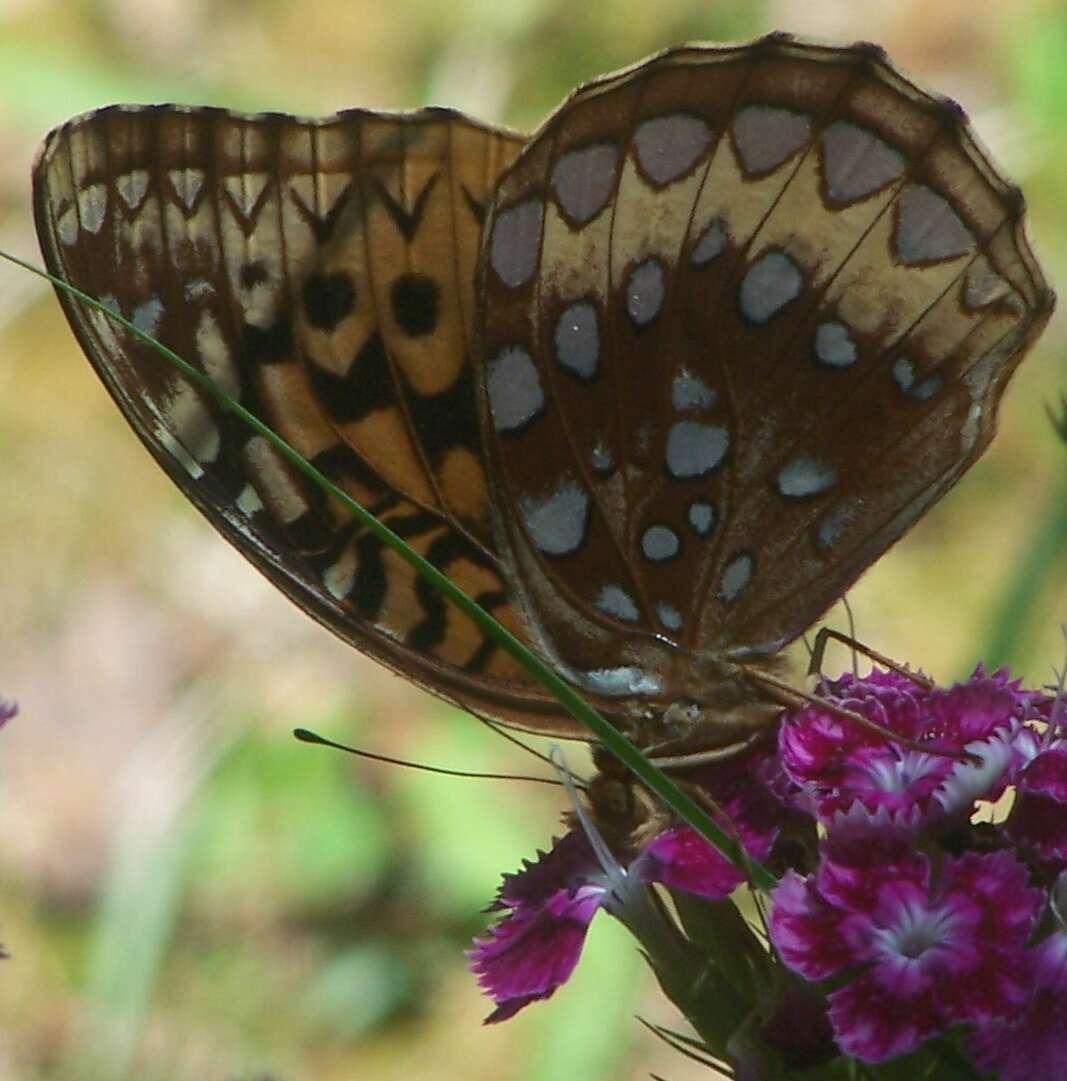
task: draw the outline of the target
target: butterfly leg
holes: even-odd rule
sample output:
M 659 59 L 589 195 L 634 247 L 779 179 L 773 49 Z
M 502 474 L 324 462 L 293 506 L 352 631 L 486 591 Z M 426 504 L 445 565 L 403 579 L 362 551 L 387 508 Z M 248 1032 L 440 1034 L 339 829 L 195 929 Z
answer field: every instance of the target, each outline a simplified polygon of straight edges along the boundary
M 980 764 L 976 756 L 966 752 L 962 753 L 943 751 L 902 736 L 855 711 L 846 708 L 819 696 L 798 689 L 764 672 L 754 673 L 752 677 L 763 686 L 769 697 L 773 698 L 787 708 L 798 709 L 809 705 L 843 718 L 851 720 L 865 729 L 901 746 L 924 754 L 949 758 L 975 765 Z M 902 670 L 901 674 L 918 682 L 922 678 Z M 924 682 L 920 686 L 930 686 Z
M 808 670 L 808 675 L 822 675 L 822 667 L 827 646 L 832 639 L 838 641 L 878 664 L 900 674 L 922 688 L 928 690 L 932 688 L 933 683 L 925 677 L 913 672 L 851 636 L 825 625 L 817 633 Z
M 754 733 L 728 745 L 716 748 L 675 754 L 665 753 L 663 748 L 651 748 L 649 754 L 649 760 L 660 769 L 665 771 L 684 770 L 742 757 L 754 749 L 768 738 L 766 731 Z

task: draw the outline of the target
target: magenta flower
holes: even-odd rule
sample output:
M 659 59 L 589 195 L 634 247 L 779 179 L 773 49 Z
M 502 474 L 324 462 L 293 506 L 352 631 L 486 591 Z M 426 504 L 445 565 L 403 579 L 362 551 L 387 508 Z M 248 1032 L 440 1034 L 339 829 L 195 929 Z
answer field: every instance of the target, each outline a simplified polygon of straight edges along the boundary
M 1034 697 L 1008 681 L 1004 671 L 987 676 L 980 667 L 968 681 L 948 689 L 928 688 L 896 672 L 875 670 L 863 679 L 848 675 L 827 684 L 821 698 L 860 715 L 911 742 L 929 745 L 936 755 L 904 746 L 816 704 L 785 715 L 779 731 L 779 752 L 784 773 L 798 789 L 792 800 L 799 808 L 811 807 L 823 823 L 857 803 L 870 812 L 883 811 L 900 824 L 915 829 L 934 822 L 969 815 L 976 798 L 995 799 L 1003 791 L 1016 758 L 1011 745 L 1023 718 L 1032 714 Z M 972 761 L 961 760 L 965 751 Z
M 710 899 L 721 899 L 730 895 L 744 880 L 744 874 L 689 826 L 680 826 L 661 833 L 641 852 L 630 868 L 630 873 L 639 881 L 645 883 L 655 882 Z M 752 830 L 745 824 L 737 823 L 734 828 L 747 854 L 757 860 L 765 859 L 773 843 L 774 831 L 759 833 Z
M 1016 799 L 1006 825 L 1006 831 L 1014 840 L 1035 852 L 1045 860 L 1067 860 L 1067 746 L 1060 745 L 1041 753 L 1023 770 L 1018 779 Z
M 770 1018 L 761 1028 L 760 1035 L 766 1045 L 778 1053 L 787 1069 L 803 1070 L 827 1061 L 839 1053 L 827 1013 L 825 998 L 806 985 L 800 984 L 787 987 L 775 1006 Z
M 1042 894 L 1028 886 L 1026 868 L 1007 852 L 943 857 L 935 873 L 930 857 L 918 851 L 900 833 L 883 827 L 889 818 L 883 809 L 870 829 L 843 828 L 841 834 L 828 840 L 820 868 L 808 878 L 788 871 L 774 892 L 770 926 L 771 939 L 784 963 L 811 982 L 836 977 L 836 987 L 828 995 L 830 1021 L 840 1050 L 866 1062 L 878 1062 L 910 1051 L 957 1022 L 986 1022 L 1012 1015 L 1025 1001 L 1029 990 L 1026 943 L 1041 904 Z
M 1011 1017 L 977 1029 L 968 1042 L 977 1066 L 995 1075 L 999 1081 L 1062 1081 L 1067 1055 L 1067 933 L 1060 931 L 1045 939 L 1032 950 L 1035 981 L 1029 1001 Z
M 630 923 L 647 884 L 656 882 L 706 898 L 719 900 L 728 896 L 743 880 L 743 874 L 689 826 L 681 826 L 662 832 L 636 856 L 627 871 L 606 854 L 599 855 L 582 831 L 573 830 L 517 873 L 505 875 L 498 896 L 488 910 L 506 913 L 467 953 L 480 987 L 495 1001 L 496 1007 L 485 1023 L 504 1021 L 530 1003 L 547 998 L 568 979 L 578 962 L 591 919 L 602 908 Z M 748 854 L 762 860 L 773 843 L 774 833 L 738 825 L 737 832 Z
M 548 998 L 570 975 L 577 964 L 591 918 L 602 908 L 631 925 L 648 919 L 645 887 L 653 882 L 716 901 L 728 897 L 744 880 L 746 876 L 688 825 L 662 830 L 623 868 L 591 826 L 592 842 L 582 830 L 573 830 L 517 873 L 504 875 L 500 891 L 488 911 L 504 912 L 503 918 L 467 953 L 480 986 L 497 1004 L 486 1023 L 504 1021 L 530 1002 Z M 705 791 L 719 810 L 715 817 L 752 859 L 764 860 L 775 842 L 784 813 L 780 803 L 755 776 L 768 757 L 765 751 L 754 755 L 689 771 L 686 782 Z
M 585 832 L 575 830 L 503 883 L 492 908 L 503 916 L 468 954 L 480 985 L 496 1002 L 488 1022 L 503 1021 L 532 1001 L 547 998 L 571 976 L 594 914 L 603 909 L 625 922 L 641 944 L 663 986 L 717 1056 L 730 1062 L 739 1078 L 762 1078 L 775 1069 L 810 1069 L 839 1055 L 874 1064 L 906 1054 L 956 1026 L 970 1026 L 974 1062 L 1004 1081 L 1054 1081 L 1067 1055 L 1067 933 L 1058 911 L 1067 906 L 1067 759 L 1058 701 L 980 667 L 967 681 L 946 689 L 894 672 L 874 671 L 865 678 L 847 676 L 824 685 L 821 702 L 783 716 L 775 754 L 765 750 L 741 760 L 678 772 L 681 781 L 705 793 L 720 822 L 752 858 L 790 867 L 772 892 L 768 928 L 777 957 L 765 955 L 760 939 L 724 906 L 677 905 L 685 918 L 679 927 L 651 898 L 649 883 L 721 902 L 743 881 L 743 875 L 687 825 L 667 828 L 620 864 L 577 806 Z M 1015 806 L 1006 822 L 974 821 L 975 801 L 996 799 L 1015 784 Z M 1049 875 L 1065 870 L 1054 934 L 1038 919 L 1047 902 Z M 874 722 L 890 736 L 833 712 L 833 704 Z
M 1029 951 L 1028 967 L 1032 974 L 1030 995 L 1023 1008 L 1008 1017 L 977 1029 L 970 1037 L 969 1046 L 976 1065 L 993 1074 L 1001 1081 L 1061 1081 L 1067 1059 L 1067 931 L 1063 927 L 1060 915 L 1055 915 L 1060 927 Z M 1066 894 L 1067 878 L 1061 876 L 1053 896 Z

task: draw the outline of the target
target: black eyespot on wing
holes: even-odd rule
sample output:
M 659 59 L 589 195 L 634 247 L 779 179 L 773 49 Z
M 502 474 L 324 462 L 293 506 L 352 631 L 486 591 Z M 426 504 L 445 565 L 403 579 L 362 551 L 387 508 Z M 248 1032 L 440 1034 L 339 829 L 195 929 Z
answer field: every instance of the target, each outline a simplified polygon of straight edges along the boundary
M 393 283 L 391 297 L 395 320 L 402 331 L 412 337 L 421 337 L 432 333 L 436 326 L 439 300 L 437 284 L 431 279 L 419 274 L 404 274 Z
M 271 327 L 262 328 L 246 322 L 243 328 L 243 351 L 249 362 L 268 363 L 291 360 L 294 349 L 291 322 L 287 314 L 283 313 Z
M 315 328 L 330 332 L 353 311 L 356 301 L 355 286 L 350 275 L 343 271 L 326 274 L 313 274 L 304 282 L 303 299 L 307 319 Z
M 262 263 L 256 261 L 252 261 L 242 266 L 239 273 L 239 281 L 241 286 L 246 289 L 251 289 L 258 285 L 268 281 L 270 277 L 269 273 Z

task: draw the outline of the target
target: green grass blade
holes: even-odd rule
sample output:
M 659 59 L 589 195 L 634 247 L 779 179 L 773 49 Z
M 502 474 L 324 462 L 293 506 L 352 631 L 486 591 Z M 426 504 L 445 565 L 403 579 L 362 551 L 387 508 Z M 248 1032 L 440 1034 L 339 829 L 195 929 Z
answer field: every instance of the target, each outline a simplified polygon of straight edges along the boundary
M 59 278 L 9 253 L 0 252 L 1 257 L 50 281 L 55 286 L 91 308 L 101 312 L 150 347 L 270 443 L 296 469 L 346 507 L 374 535 L 411 565 L 421 576 L 459 608 L 502 649 L 512 656 L 613 754 L 680 817 L 709 841 L 722 855 L 748 875 L 755 887 L 766 890 L 776 885 L 776 878 L 762 865 L 748 860 L 738 844 L 714 822 L 703 808 L 643 756 L 636 746 L 596 711 L 555 672 L 454 583 L 310 463 L 263 422 L 217 386 L 210 378 L 100 301 Z
M 1033 614 L 1040 606 L 1041 595 L 1062 571 L 1064 553 L 1067 549 L 1067 470 L 1058 485 L 1053 488 L 1033 530 L 1029 544 L 1018 562 L 1018 571 L 995 608 L 984 646 L 978 653 L 989 669 L 995 669 L 1005 664 L 1016 664 L 1023 660 L 1028 638 L 1033 626 Z

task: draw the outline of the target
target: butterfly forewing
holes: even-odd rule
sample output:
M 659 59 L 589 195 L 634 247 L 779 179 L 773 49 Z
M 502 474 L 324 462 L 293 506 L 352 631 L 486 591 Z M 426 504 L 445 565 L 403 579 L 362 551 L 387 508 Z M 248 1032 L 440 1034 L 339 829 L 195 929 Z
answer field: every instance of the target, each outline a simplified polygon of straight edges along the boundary
M 776 651 L 802 631 L 976 459 L 991 437 L 999 393 L 1051 310 L 1052 300 L 1021 232 L 1022 199 L 991 167 L 954 106 L 915 88 L 870 45 L 841 50 L 770 38 L 741 49 L 683 49 L 582 89 L 548 120 L 501 182 L 485 239 L 483 320 L 487 425 L 504 530 L 522 565 L 518 584 L 556 654 L 578 671 L 626 673 L 627 689 L 672 698 L 669 655 L 703 651 L 737 658 Z
M 72 121 L 48 137 L 35 173 L 37 223 L 49 268 L 127 317 L 205 372 L 513 629 L 519 628 L 491 539 L 472 373 L 473 288 L 482 216 L 496 179 L 519 151 L 520 139 L 444 111 L 389 115 L 355 112 L 319 122 L 173 107 L 115 107 Z M 275 449 L 104 316 L 61 295 L 68 317 L 99 373 L 148 448 L 211 521 L 298 603 L 347 640 L 444 696 L 502 719 L 548 730 L 570 727 L 515 664 L 345 511 L 287 464 Z

